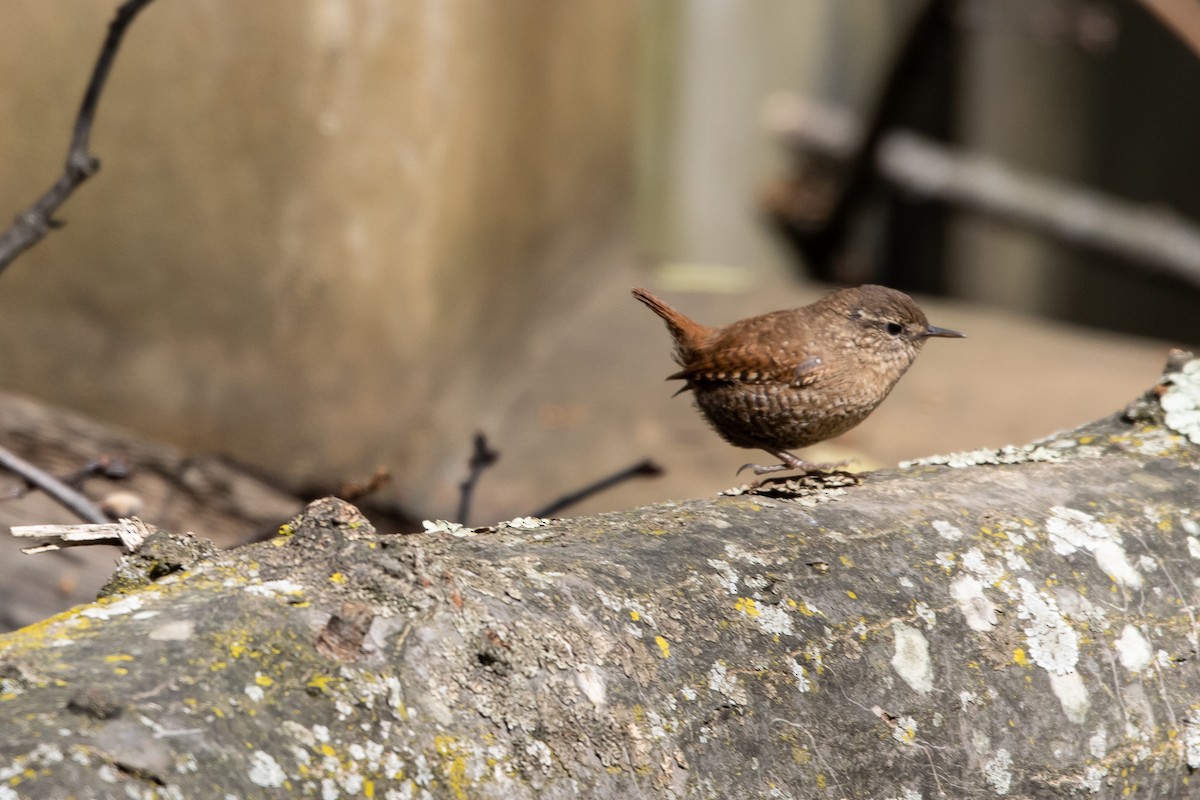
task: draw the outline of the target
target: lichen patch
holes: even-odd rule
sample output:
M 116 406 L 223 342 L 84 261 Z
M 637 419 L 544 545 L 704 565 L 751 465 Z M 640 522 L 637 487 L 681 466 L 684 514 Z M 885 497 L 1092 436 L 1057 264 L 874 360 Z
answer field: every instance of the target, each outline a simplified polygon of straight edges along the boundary
M 893 621 L 892 627 L 895 638 L 895 649 L 891 662 L 892 666 L 909 687 L 922 694 L 928 694 L 933 689 L 933 668 L 929 653 L 928 640 L 919 629 L 898 621 Z

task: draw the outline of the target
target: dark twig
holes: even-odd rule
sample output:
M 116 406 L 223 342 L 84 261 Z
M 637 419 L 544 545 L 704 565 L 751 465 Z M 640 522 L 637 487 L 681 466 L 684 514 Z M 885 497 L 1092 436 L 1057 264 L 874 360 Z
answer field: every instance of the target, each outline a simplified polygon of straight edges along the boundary
M 657 477 L 663 474 L 664 470 L 651 460 L 645 460 L 561 497 L 528 516 L 542 518 L 551 517 L 564 509 L 628 480 L 639 477 Z
M 469 471 L 467 478 L 460 484 L 460 500 L 457 517 L 459 523 L 465 525 L 468 517 L 475 487 L 483 472 L 499 460 L 499 453 L 489 448 L 486 437 L 482 432 L 478 432 L 474 435 L 472 455 L 468 463 Z
M 0 448 L 0 466 L 11 471 L 39 489 L 84 521 L 95 524 L 104 524 L 109 522 L 109 518 L 82 494 L 48 473 L 19 457 L 7 449 Z
M 127 0 L 117 10 L 95 66 L 76 119 L 63 173 L 57 181 L 30 209 L 19 215 L 0 237 L 0 273 L 21 254 L 36 244 L 53 228 L 60 227 L 62 223 L 54 219 L 54 214 L 77 188 L 100 168 L 99 161 L 88 152 L 88 145 L 99 99 L 125 32 L 137 14 L 154 0 Z
M 127 457 L 122 455 L 113 456 L 101 455 L 60 480 L 73 488 L 80 489 L 87 478 L 98 475 L 113 481 L 125 479 L 132 473 L 132 467 Z
M 58 478 L 63 484 L 80 491 L 85 480 L 90 477 L 99 475 L 113 481 L 128 478 L 133 470 L 126 456 L 114 456 L 103 455 L 68 474 Z M 30 491 L 38 489 L 37 485 L 24 480 L 20 485 L 0 495 L 0 500 L 20 499 Z

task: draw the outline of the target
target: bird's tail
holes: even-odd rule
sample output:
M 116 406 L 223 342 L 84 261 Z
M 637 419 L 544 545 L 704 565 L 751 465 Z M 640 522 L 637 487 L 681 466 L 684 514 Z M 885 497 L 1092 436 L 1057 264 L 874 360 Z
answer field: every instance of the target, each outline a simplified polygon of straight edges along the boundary
M 709 333 L 710 329 L 695 322 L 642 288 L 632 289 L 633 296 L 649 308 L 665 322 L 674 340 L 676 361 L 682 365 L 688 362 L 692 353 L 700 346 Z

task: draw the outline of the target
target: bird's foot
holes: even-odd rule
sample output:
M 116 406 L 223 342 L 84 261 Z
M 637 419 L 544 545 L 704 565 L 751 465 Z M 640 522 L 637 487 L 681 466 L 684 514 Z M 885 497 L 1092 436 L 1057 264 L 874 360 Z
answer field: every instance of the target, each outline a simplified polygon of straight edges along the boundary
M 762 475 L 784 471 L 797 471 L 804 475 L 813 473 L 838 471 L 849 465 L 849 461 L 832 462 L 828 463 L 806 462 L 793 456 L 788 459 L 784 459 L 782 463 L 770 465 L 761 465 L 750 463 L 744 464 L 737 471 L 736 475 L 747 469 L 752 469 L 755 475 Z

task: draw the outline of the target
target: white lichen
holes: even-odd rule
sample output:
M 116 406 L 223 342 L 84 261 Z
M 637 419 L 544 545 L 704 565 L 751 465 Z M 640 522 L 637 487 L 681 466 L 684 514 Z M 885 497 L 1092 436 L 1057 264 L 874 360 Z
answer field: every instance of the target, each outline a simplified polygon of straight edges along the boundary
M 898 621 L 893 621 L 892 627 L 895 638 L 895 651 L 890 663 L 900 676 L 913 690 L 923 694 L 929 693 L 933 687 L 933 668 L 929 653 L 929 647 L 927 639 L 919 629 Z
M 82 616 L 94 619 L 105 620 L 140 610 L 143 606 L 146 597 L 158 596 L 153 592 L 145 592 L 137 595 L 131 595 L 120 600 L 104 605 L 95 605 L 85 608 L 81 612 Z
M 1098 765 L 1089 765 L 1086 769 L 1080 784 L 1080 787 L 1093 794 L 1097 794 L 1102 790 L 1108 770 Z
M 930 524 L 940 537 L 949 540 L 958 540 L 963 537 L 963 533 L 960 529 L 949 522 L 942 520 L 933 520 Z
M 1115 644 L 1118 657 L 1122 665 L 1131 672 L 1138 673 L 1146 669 L 1153 661 L 1153 649 L 1149 641 L 1131 624 L 1126 624 Z
M 729 675 L 726 665 L 719 661 L 713 664 L 708 673 L 708 685 L 709 689 L 722 695 L 737 705 L 743 705 L 746 699 L 745 694 L 739 685 L 736 676 Z
M 1183 737 L 1186 763 L 1190 769 L 1195 770 L 1200 769 L 1200 712 L 1193 711 L 1185 720 Z
M 897 718 L 893 727 L 892 734 L 893 739 L 905 745 L 909 745 L 915 742 L 918 724 L 915 718 L 906 715 Z
M 468 538 L 475 535 L 475 531 L 459 523 L 445 520 L 423 520 L 422 525 L 426 533 L 439 533 L 448 534 L 460 538 Z
M 986 584 L 995 584 L 1000 580 L 1004 572 L 1003 568 L 989 561 L 978 547 L 973 547 L 962 554 L 961 561 L 962 568 L 977 577 Z
M 1001 748 L 996 753 L 994 757 L 984 764 L 983 770 L 985 781 L 997 795 L 1002 796 L 1007 794 L 1011 787 L 1012 775 L 1012 759 L 1007 749 Z
M 779 606 L 766 605 L 759 603 L 756 606 L 757 614 L 753 617 L 761 630 L 765 633 L 771 635 L 794 635 L 793 618 L 785 609 Z
M 1163 381 L 1169 385 L 1160 399 L 1161 406 L 1166 413 L 1164 420 L 1166 427 L 1185 436 L 1194 444 L 1200 444 L 1200 359 L 1192 359 L 1180 371 L 1166 375 Z
M 1068 720 L 1076 724 L 1081 724 L 1085 723 L 1090 704 L 1089 695 L 1081 677 L 1076 671 L 1065 674 L 1050 673 L 1049 678 L 1052 690 L 1059 702 Z
M 1107 753 L 1107 730 L 1102 724 L 1089 739 L 1088 744 L 1089 751 L 1092 756 L 1097 759 L 1103 759 Z
M 251 584 L 244 587 L 244 591 L 250 594 L 267 597 L 276 596 L 295 596 L 303 593 L 304 588 L 301 584 L 285 579 L 280 579 Z
M 282 786 L 287 776 L 283 770 L 271 755 L 261 750 L 255 750 L 250 756 L 250 768 L 247 776 L 251 782 L 258 786 L 268 788 L 277 788 Z
M 956 602 L 968 625 L 972 630 L 984 632 L 992 629 L 998 623 L 998 613 L 995 604 L 983 594 L 984 586 L 980 580 L 970 575 L 960 574 L 950 584 L 950 595 Z
M 1139 588 L 1143 582 L 1142 576 L 1129 561 L 1119 533 L 1115 529 L 1083 511 L 1055 505 L 1045 523 L 1053 549 L 1061 555 L 1068 556 L 1080 550 L 1086 550 L 1092 554 L 1098 566 L 1116 582 L 1130 588 Z
M 978 450 L 931 456 L 914 460 L 900 462 L 899 467 L 904 469 L 916 466 L 934 466 L 943 465 L 955 468 L 961 468 L 982 465 L 995 465 L 1016 464 L 1028 462 L 1054 462 L 1062 460 L 1063 456 L 1061 452 L 1042 446 L 1028 446 L 1020 447 L 1009 445 L 996 449 L 983 448 Z
M 806 676 L 806 672 L 805 667 L 794 659 L 789 660 L 789 668 L 795 679 L 798 690 L 802 693 L 806 693 L 811 690 L 812 684 Z
M 1018 578 L 1021 600 L 1018 606 L 1018 618 L 1029 621 L 1024 631 L 1029 648 L 1029 654 L 1033 662 L 1051 674 L 1064 675 L 1074 670 L 1079 658 L 1078 635 L 1059 611 L 1054 599 L 1043 595 L 1028 579 Z
M 606 686 L 603 675 L 599 667 L 591 664 L 581 664 L 576 667 L 575 681 L 580 691 L 593 705 L 598 707 L 604 705 L 606 698 Z
M 752 564 L 761 566 L 765 566 L 769 563 L 761 557 L 746 550 L 735 543 L 731 542 L 725 544 L 724 548 L 726 556 L 733 560 L 741 561 Z
M 550 525 L 551 521 L 546 519 L 535 517 L 527 516 L 525 517 L 517 517 L 505 522 L 502 522 L 496 527 L 501 528 L 508 528 L 520 530 L 531 530 Z
M 738 587 L 739 577 L 737 573 L 728 562 L 717 559 L 708 559 L 707 564 L 718 572 L 717 579 L 718 583 L 730 594 L 738 595 Z

